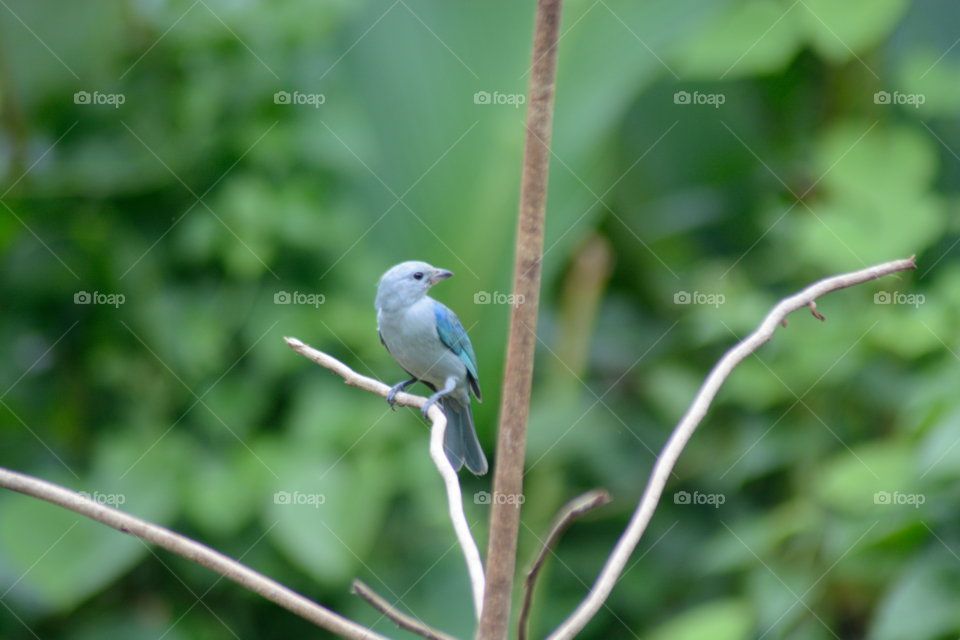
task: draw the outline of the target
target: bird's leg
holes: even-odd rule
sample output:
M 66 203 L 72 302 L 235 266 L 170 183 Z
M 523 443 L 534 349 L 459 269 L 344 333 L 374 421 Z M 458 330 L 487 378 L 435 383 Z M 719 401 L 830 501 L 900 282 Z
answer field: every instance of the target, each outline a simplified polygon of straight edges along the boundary
M 449 394 L 455 390 L 457 381 L 453 375 L 447 378 L 444 388 L 431 395 L 421 409 L 422 416 L 426 421 L 429 408 L 441 398 Z
M 418 381 L 418 378 L 411 378 L 394 385 L 387 394 L 386 399 L 391 408 L 395 411 L 395 395 L 399 392 L 404 390 L 406 386 L 407 386 Z

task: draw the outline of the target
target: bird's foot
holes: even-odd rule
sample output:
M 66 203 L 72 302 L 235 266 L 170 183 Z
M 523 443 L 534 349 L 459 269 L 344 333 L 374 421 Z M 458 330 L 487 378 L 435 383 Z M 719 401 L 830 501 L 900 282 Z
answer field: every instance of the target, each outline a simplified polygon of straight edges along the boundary
M 426 421 L 428 418 L 428 412 L 431 407 L 437 402 L 437 399 L 433 397 L 430 397 L 421 409 L 422 418 Z
M 431 406 L 443 397 L 453 392 L 456 386 L 456 378 L 451 376 L 447 378 L 445 387 L 431 395 L 421 409 L 421 413 L 424 420 L 426 421 L 428 412 Z
M 386 399 L 391 409 L 396 410 L 395 404 L 396 402 L 395 397 L 397 393 L 404 390 L 407 385 L 408 385 L 415 380 L 407 380 L 399 383 L 393 386 L 387 394 Z

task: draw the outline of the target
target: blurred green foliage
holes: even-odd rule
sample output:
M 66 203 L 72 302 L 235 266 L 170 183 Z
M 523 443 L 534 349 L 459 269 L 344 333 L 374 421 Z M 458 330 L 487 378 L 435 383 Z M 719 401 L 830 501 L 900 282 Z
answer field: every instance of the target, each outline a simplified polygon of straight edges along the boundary
M 481 440 L 492 455 L 509 307 L 473 303 L 480 291 L 508 293 L 525 110 L 495 100 L 526 92 L 533 5 L 514 2 L 70 2 L 4 0 L 0 19 L 0 465 L 123 503 L 121 509 L 191 536 L 392 637 L 407 637 L 347 592 L 354 575 L 427 622 L 466 639 L 474 626 L 466 575 L 427 448 L 428 430 L 414 411 L 390 412 L 382 399 L 360 392 L 290 351 L 280 338 L 293 335 L 392 385 L 402 374 L 378 342 L 372 301 L 379 274 L 403 259 L 422 259 L 458 273 L 434 293 L 457 312 L 475 344 L 486 401 L 473 407 Z M 531 631 L 541 638 L 581 600 L 634 509 L 657 453 L 715 360 L 782 296 L 826 275 L 916 253 L 918 271 L 832 294 L 818 302 L 825 324 L 801 312 L 733 373 L 687 448 L 629 568 L 582 638 L 938 640 L 960 633 L 960 446 L 960 326 L 960 49 L 954 48 L 960 7 L 945 0 L 782 0 L 643 2 L 570 0 L 563 10 L 538 348 L 520 544 L 521 566 L 560 504 L 590 487 L 606 486 L 615 503 L 583 518 L 563 538 L 537 590 Z M 12 639 L 329 637 L 268 602 L 165 552 L 36 500 L 3 491 L 0 504 L 0 637 Z M 490 478 L 463 477 L 468 517 L 484 549 L 488 508 L 469 500 Z M 322 304 L 276 304 L 280 292 L 323 295 Z M 123 304 L 76 304 L 80 292 L 123 296 Z M 324 496 L 323 504 L 278 504 L 282 492 Z M 683 292 L 723 299 L 722 304 L 676 304 Z M 297 97 L 323 94 L 323 104 L 297 104 Z M 719 93 L 720 105 L 695 103 Z M 717 493 L 723 504 L 696 504 Z

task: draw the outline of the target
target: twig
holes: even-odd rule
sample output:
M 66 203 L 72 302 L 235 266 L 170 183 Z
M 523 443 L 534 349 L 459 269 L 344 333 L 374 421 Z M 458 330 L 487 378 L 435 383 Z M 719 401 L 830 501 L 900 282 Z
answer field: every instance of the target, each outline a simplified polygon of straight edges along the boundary
M 737 364 L 771 338 L 778 325 L 792 312 L 808 306 L 816 317 L 823 319 L 812 304 L 815 299 L 829 292 L 865 282 L 891 273 L 916 268 L 912 255 L 909 259 L 892 261 L 857 271 L 820 280 L 800 292 L 782 300 L 768 313 L 756 330 L 726 353 L 708 375 L 689 408 L 675 428 L 656 462 L 634 515 L 604 566 L 589 594 L 571 615 L 549 636 L 547 640 L 571 640 L 597 612 L 607 598 L 651 518 L 673 467 L 681 452 L 708 409 L 719 388 Z
M 430 453 L 445 483 L 450 517 L 457 537 L 464 553 L 472 588 L 476 617 L 480 618 L 484 595 L 484 577 L 482 561 L 465 516 L 458 475 L 449 462 L 443 450 L 443 444 L 446 419 L 438 403 L 430 408 L 428 415 L 432 421 Z M 295 338 L 284 337 L 285 342 L 295 351 L 344 378 L 346 384 L 386 397 L 391 388 L 378 381 L 361 375 L 331 356 L 312 348 Z M 428 399 L 400 391 L 395 397 L 396 403 L 405 406 L 422 407 Z
M 113 508 L 106 506 L 60 486 L 0 467 L 0 486 L 52 503 L 163 548 L 209 569 L 231 580 L 319 626 L 350 640 L 385 640 L 389 639 L 335 613 L 236 561 L 191 539 Z
M 534 587 L 541 568 L 547 556 L 565 531 L 574 520 L 584 513 L 599 506 L 609 503 L 611 499 L 608 492 L 603 489 L 594 489 L 572 500 L 562 507 L 551 523 L 548 529 L 549 533 L 540 551 L 529 569 L 525 580 L 523 598 L 518 617 L 518 640 L 525 640 L 528 634 L 527 621 L 531 609 Z
M 353 579 L 352 585 L 352 591 L 396 624 L 400 628 L 417 634 L 429 640 L 458 640 L 452 636 L 431 628 L 420 621 L 398 610 L 366 584 L 358 579 Z
M 429 413 L 433 421 L 430 440 L 430 454 L 446 486 L 448 501 L 448 507 L 452 523 L 463 550 L 472 587 L 476 620 L 480 620 L 484 601 L 485 579 L 482 562 L 478 548 L 473 538 L 463 510 L 463 502 L 458 475 L 447 458 L 444 448 L 444 434 L 447 420 L 443 416 L 439 420 L 434 417 L 435 412 L 443 415 L 442 411 L 434 404 Z
M 532 58 L 533 62 L 529 85 L 525 143 L 517 224 L 513 289 L 516 299 L 525 301 L 512 309 L 502 387 L 501 406 L 493 483 L 493 494 L 518 496 L 522 493 L 527 427 L 536 342 L 535 335 L 538 316 L 554 101 L 558 38 L 562 0 L 538 0 L 535 19 Z M 515 503 L 494 501 L 491 511 L 486 580 L 487 590 L 477 634 L 477 640 L 506 640 L 508 629 L 519 532 L 520 510 Z

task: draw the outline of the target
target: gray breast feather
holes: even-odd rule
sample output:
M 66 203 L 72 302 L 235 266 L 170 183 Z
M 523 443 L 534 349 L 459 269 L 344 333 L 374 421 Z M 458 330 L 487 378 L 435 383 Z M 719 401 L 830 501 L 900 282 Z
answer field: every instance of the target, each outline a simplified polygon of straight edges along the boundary
M 458 393 L 461 386 L 465 386 L 467 370 L 462 360 L 441 341 L 437 332 L 432 298 L 426 297 L 409 307 L 389 312 L 382 309 L 378 312 L 378 327 L 387 348 L 403 369 L 413 376 L 430 383 L 438 388 L 442 388 L 450 375 L 458 379 Z

